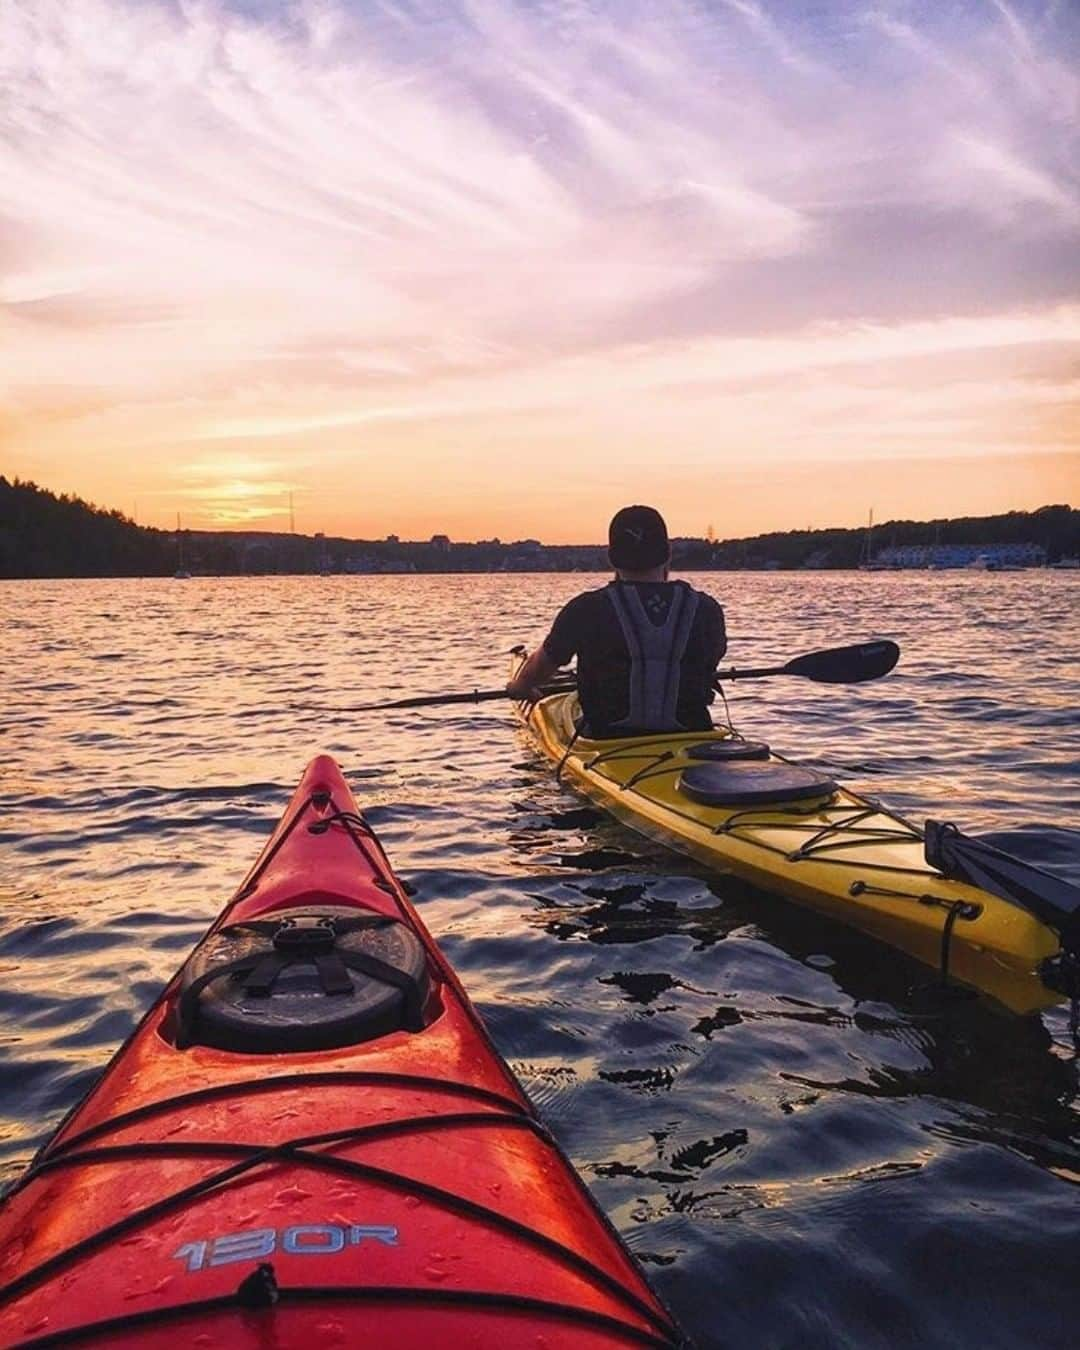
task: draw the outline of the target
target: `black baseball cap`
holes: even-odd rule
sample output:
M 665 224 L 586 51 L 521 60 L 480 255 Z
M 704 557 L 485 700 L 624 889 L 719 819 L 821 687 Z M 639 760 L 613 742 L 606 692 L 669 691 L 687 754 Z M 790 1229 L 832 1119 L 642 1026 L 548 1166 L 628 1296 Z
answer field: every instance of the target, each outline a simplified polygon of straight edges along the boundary
M 671 554 L 666 524 L 658 511 L 651 507 L 642 505 L 632 505 L 623 508 L 616 513 L 609 526 L 609 558 L 613 568 L 633 571 L 643 571 L 665 564 Z

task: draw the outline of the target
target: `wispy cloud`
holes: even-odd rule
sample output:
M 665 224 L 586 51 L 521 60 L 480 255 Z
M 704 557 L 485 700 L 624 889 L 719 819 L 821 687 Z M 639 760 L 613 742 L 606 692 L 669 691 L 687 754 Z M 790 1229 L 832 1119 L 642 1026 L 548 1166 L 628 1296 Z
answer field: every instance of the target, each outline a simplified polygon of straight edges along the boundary
M 558 473 L 580 463 L 579 425 L 595 428 L 600 456 L 632 408 L 637 464 L 674 418 L 695 460 L 715 451 L 714 419 L 728 419 L 724 454 L 804 456 L 851 451 L 845 407 L 867 416 L 852 370 L 881 369 L 893 393 L 880 425 L 908 426 L 909 447 L 974 449 L 986 428 L 961 415 L 962 430 L 913 412 L 939 400 L 919 356 L 993 352 L 1027 448 L 1040 445 L 1039 405 L 1006 354 L 1034 350 L 1076 352 L 1076 232 L 1080 217 L 1080 11 L 1001 0 L 947 10 L 832 0 L 809 11 L 764 0 L 384 0 L 378 5 L 321 0 L 258 7 L 207 0 L 8 0 L 0 49 L 0 447 L 18 463 L 64 480 L 67 465 L 107 486 L 125 473 L 153 477 L 146 451 L 200 464 L 211 441 L 272 447 L 259 470 L 158 486 L 221 503 L 262 482 L 267 502 L 321 454 L 367 467 L 371 446 L 359 433 L 399 427 L 401 475 L 424 463 L 433 423 L 453 422 L 464 453 L 543 424 L 533 448 Z M 767 414 L 739 382 L 774 381 Z M 806 439 L 811 399 L 819 433 Z

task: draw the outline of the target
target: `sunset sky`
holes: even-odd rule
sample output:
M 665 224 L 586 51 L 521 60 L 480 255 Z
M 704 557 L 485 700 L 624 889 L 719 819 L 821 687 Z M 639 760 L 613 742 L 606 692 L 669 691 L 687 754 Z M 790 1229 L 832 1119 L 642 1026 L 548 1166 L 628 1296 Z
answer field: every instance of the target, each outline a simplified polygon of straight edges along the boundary
M 0 39 L 0 469 L 171 526 L 285 528 L 291 491 L 299 530 L 371 536 L 601 540 L 612 509 L 632 499 L 660 505 L 675 533 L 722 535 L 890 518 L 974 514 L 1080 499 L 1080 5 L 1074 0 L 328 0 L 279 5 L 270 0 L 4 0 Z

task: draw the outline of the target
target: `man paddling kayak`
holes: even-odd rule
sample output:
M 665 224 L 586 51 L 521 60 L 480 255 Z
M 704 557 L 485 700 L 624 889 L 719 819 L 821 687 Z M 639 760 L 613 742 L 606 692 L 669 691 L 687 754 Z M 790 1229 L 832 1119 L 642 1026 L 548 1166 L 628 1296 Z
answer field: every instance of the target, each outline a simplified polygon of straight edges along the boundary
M 513 697 L 535 702 L 541 687 L 576 656 L 578 691 L 584 719 L 582 731 L 594 738 L 663 731 L 708 730 L 712 725 L 708 709 L 713 697 L 712 680 L 727 647 L 723 610 L 715 600 L 682 581 L 669 581 L 671 550 L 665 521 L 654 508 L 637 504 L 618 511 L 610 523 L 608 556 L 617 576 L 608 586 L 578 595 L 561 610 L 543 644 L 525 660 L 506 688 Z

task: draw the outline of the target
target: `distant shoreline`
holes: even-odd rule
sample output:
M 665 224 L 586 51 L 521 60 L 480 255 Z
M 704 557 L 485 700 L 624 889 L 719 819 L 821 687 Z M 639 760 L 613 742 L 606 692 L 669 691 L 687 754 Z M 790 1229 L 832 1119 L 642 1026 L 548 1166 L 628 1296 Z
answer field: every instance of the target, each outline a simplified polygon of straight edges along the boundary
M 138 525 L 118 511 L 105 511 L 80 499 L 0 476 L 0 578 L 15 579 L 262 575 L 344 575 L 609 573 L 604 545 L 547 545 L 538 540 L 456 542 L 441 533 L 426 541 L 406 541 L 392 534 L 379 541 L 264 531 L 163 531 Z M 1011 512 L 995 516 L 923 521 L 887 521 L 873 527 L 785 531 L 732 540 L 677 538 L 672 540 L 672 567 L 679 572 L 761 572 L 877 570 L 1015 570 L 1054 566 L 1080 555 L 1080 510 L 1053 504 L 1030 512 Z
M 488 576 L 496 578 L 558 576 L 589 578 L 611 578 L 612 568 L 574 570 L 550 568 L 508 571 L 498 570 L 414 571 L 322 574 L 311 572 L 234 572 L 230 573 L 192 572 L 182 580 L 196 582 L 214 580 L 272 581 L 306 577 L 335 581 L 393 580 L 398 582 L 431 577 L 471 577 Z M 974 579 L 987 575 L 998 577 L 1022 574 L 1080 576 L 1080 566 L 1047 565 L 999 569 L 962 567 L 942 568 L 871 568 L 874 576 L 903 574 L 960 576 Z M 857 567 L 839 568 L 764 568 L 746 567 L 684 568 L 672 566 L 673 577 L 801 575 L 864 576 L 867 569 Z M 0 576 L 0 583 L 61 582 L 172 582 L 178 578 L 166 573 L 126 574 L 91 574 L 38 576 Z

